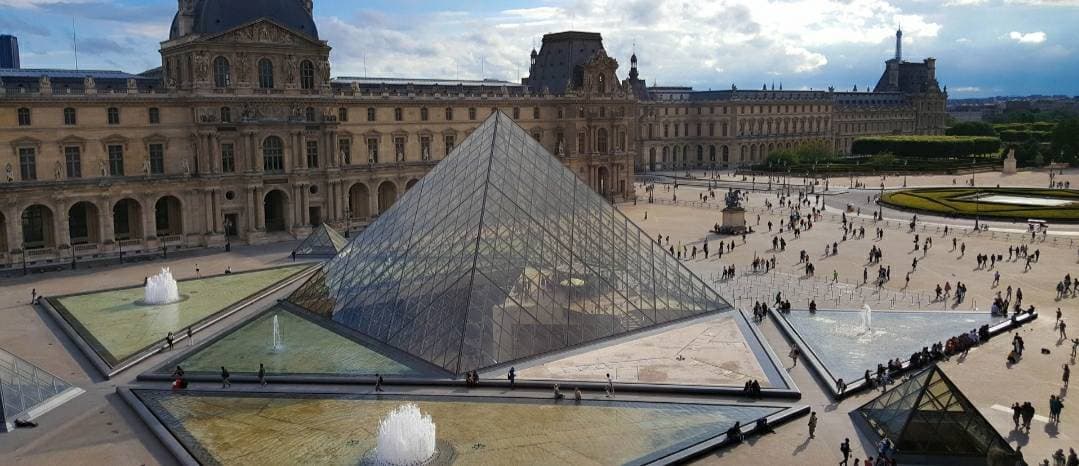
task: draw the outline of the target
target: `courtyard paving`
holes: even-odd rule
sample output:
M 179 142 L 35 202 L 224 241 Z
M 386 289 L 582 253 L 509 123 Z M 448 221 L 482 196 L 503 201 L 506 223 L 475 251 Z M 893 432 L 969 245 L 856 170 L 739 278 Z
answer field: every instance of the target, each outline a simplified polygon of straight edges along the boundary
M 751 193 L 747 217 L 758 233 L 733 239 L 736 247 L 720 259 L 698 257 L 683 263 L 711 283 L 725 266 L 736 265 L 739 274 L 746 272 L 753 257 L 775 258 L 783 281 L 800 280 L 799 251 L 805 250 L 817 268 L 817 279 L 804 283 L 809 290 L 826 289 L 834 271 L 844 286 L 859 290 L 864 267 L 872 280 L 877 270 L 865 262 L 872 245 L 883 248 L 883 264 L 892 266 L 892 278 L 883 291 L 925 295 L 939 283 L 962 281 L 969 286 L 969 297 L 954 310 L 987 309 L 994 294 L 1009 287 L 1023 289 L 1025 306 L 1034 305 L 1042 317 L 1017 331 L 1026 341 L 1027 351 L 1019 365 L 1004 364 L 1011 337 L 1004 335 L 972 350 L 968 356 L 941 363 L 943 369 L 991 423 L 1014 445 L 1022 445 L 1028 463 L 1038 463 L 1059 448 L 1078 447 L 1072 425 L 1079 420 L 1079 407 L 1069 402 L 1067 389 L 1060 384 L 1062 366 L 1074 364 L 1069 343 L 1054 327 L 1054 312 L 1059 306 L 1066 322 L 1079 324 L 1078 298 L 1056 299 L 1055 285 L 1068 272 L 1079 271 L 1076 250 L 1067 245 L 1016 240 L 1016 236 L 959 235 L 956 244 L 966 243 L 966 254 L 952 250 L 952 237 L 936 230 L 916 232 L 923 238 L 930 234 L 935 245 L 925 254 L 913 251 L 913 235 L 902 226 L 910 215 L 885 210 L 886 217 L 898 220 L 884 232 L 884 240 L 875 241 L 870 218 L 865 239 L 843 241 L 837 218 L 828 216 L 798 238 L 785 232 L 786 251 L 773 251 L 767 221 L 777 226 L 783 211 L 761 209 L 764 199 L 776 202 L 775 194 Z M 172 464 L 176 462 L 115 393 L 115 387 L 130 384 L 136 374 L 160 365 L 175 355 L 158 355 L 111 380 L 104 380 L 48 317 L 29 305 L 31 289 L 49 296 L 138 284 L 166 263 L 157 261 L 96 269 L 52 273 L 4 280 L 0 287 L 0 346 L 88 391 L 84 395 L 39 419 L 40 427 L 0 435 L 0 464 Z M 819 382 L 800 362 L 795 368 L 785 359 L 789 373 L 804 395 L 797 404 L 809 404 L 821 418 L 816 438 L 808 438 L 804 417 L 766 437 L 750 439 L 746 445 L 713 453 L 699 461 L 705 464 L 834 464 L 840 460 L 838 445 L 847 437 L 863 459 L 873 448 L 873 439 L 856 430 L 848 413 L 877 396 L 867 392 L 836 403 L 828 398 Z M 712 251 L 733 238 L 711 235 L 707 230 L 719 220 L 719 209 L 640 203 L 620 205 L 626 215 L 652 235 L 670 235 L 671 245 L 702 246 L 707 241 Z M 237 247 L 230 253 L 217 252 L 167 261 L 177 279 L 193 277 L 196 262 L 205 273 L 218 273 L 230 265 L 235 272 L 288 264 L 288 254 L 296 242 L 254 247 Z M 1010 411 L 1000 410 L 1014 402 L 1031 401 L 1045 417 L 1050 394 L 1064 396 L 1065 404 L 1061 424 L 1049 424 L 1036 417 L 1030 435 L 1013 431 Z M 1005 261 L 992 268 L 976 268 L 975 254 L 1008 254 L 1007 248 L 1019 243 L 1041 251 L 1041 259 L 1026 271 L 1023 261 Z M 1011 176 L 990 173 L 976 175 L 978 184 L 1045 187 L 1049 179 L 1045 173 L 1023 173 Z M 770 320 L 759 325 L 776 354 L 786 355 L 790 345 Z M 951 185 L 951 176 L 907 177 L 908 186 Z M 257 312 L 253 310 L 230 317 L 198 340 L 206 339 Z M 841 194 L 826 196 L 827 212 L 836 213 L 850 201 Z M 696 200 L 703 189 L 685 186 L 677 188 L 678 200 Z M 445 393 L 446 388 L 408 389 L 387 387 L 392 393 Z M 1077 227 L 1053 225 L 1049 237 L 1067 238 Z M 811 292 L 791 297 L 795 308 L 805 307 Z M 1079 184 L 1079 172 L 1067 171 L 1057 178 Z M 839 254 L 823 256 L 824 244 L 838 243 Z M 674 193 L 658 186 L 655 198 L 671 199 Z M 846 188 L 849 178 L 834 178 L 829 184 Z M 878 191 L 868 190 L 845 195 L 854 199 Z M 1000 270 L 1000 286 L 992 287 L 993 273 Z M 943 219 L 925 219 L 943 224 L 967 224 Z M 902 184 L 902 179 L 887 178 L 890 188 Z M 938 312 L 950 312 L 951 304 L 939 303 Z M 863 179 L 871 187 L 879 186 L 879 178 Z M 501 389 L 481 389 L 476 393 L 499 394 Z M 904 280 L 914 258 L 919 266 Z M 603 357 L 585 363 L 612 362 Z M 603 394 L 587 393 L 586 397 L 599 398 Z M 853 307 L 851 298 L 841 307 Z M 700 351 L 712 351 L 706 343 Z M 569 370 L 553 366 L 547 370 Z

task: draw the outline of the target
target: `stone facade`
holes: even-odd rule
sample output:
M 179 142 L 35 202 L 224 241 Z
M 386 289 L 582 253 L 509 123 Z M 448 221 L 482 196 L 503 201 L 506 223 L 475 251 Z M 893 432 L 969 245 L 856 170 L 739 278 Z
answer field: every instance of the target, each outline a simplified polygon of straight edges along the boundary
M 4 70 L 0 78 L 0 265 L 114 252 L 157 249 L 169 244 L 190 247 L 222 245 L 227 240 L 256 243 L 301 237 L 322 221 L 347 230 L 367 223 L 386 209 L 495 110 L 508 114 L 598 192 L 613 200 L 632 197 L 634 171 L 693 167 L 733 168 L 761 162 L 771 150 L 813 140 L 834 142 L 838 150 L 849 148 L 850 138 L 862 134 L 937 132 L 941 123 L 922 124 L 923 114 L 944 112 L 943 97 L 927 110 L 900 92 L 894 108 L 863 102 L 844 103 L 843 93 L 814 91 L 751 91 L 697 92 L 683 88 L 647 88 L 638 77 L 634 55 L 629 80 L 617 80 L 618 63 L 603 50 L 598 34 L 572 32 L 548 35 L 540 52 L 533 52 L 533 66 L 541 62 L 543 82 L 562 82 L 555 91 L 539 82 L 479 81 L 330 77 L 329 44 L 263 16 L 228 30 L 211 33 L 184 33 L 193 19 L 177 16 L 172 37 L 161 45 L 162 67 L 137 75 L 115 72 L 48 70 Z M 595 50 L 560 70 L 549 57 L 567 43 L 588 42 Z

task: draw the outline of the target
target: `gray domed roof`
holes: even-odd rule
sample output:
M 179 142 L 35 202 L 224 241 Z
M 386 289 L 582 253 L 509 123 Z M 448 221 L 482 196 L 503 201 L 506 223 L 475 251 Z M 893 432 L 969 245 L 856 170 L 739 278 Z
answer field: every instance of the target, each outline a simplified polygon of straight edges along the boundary
M 229 30 L 246 23 L 265 17 L 316 40 L 318 39 L 318 32 L 312 17 L 306 10 L 301 0 L 198 0 L 194 10 L 193 34 L 213 34 Z M 170 40 L 178 38 L 178 18 L 174 16 L 170 33 Z

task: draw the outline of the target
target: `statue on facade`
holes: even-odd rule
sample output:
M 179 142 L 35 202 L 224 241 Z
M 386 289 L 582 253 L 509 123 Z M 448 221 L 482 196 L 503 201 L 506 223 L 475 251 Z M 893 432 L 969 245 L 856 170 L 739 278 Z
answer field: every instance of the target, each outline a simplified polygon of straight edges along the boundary
M 108 177 L 108 169 L 105 161 L 103 160 L 99 160 L 99 172 L 101 175 L 101 177 Z
M 6 182 L 10 183 L 14 181 L 13 170 L 12 164 L 11 163 L 7 163 L 5 167 L 5 178 Z
M 321 78 L 323 83 L 328 83 L 330 80 L 330 67 L 328 61 L 324 58 L 320 58 L 317 63 L 318 69 L 318 73 Z
M 142 171 L 144 175 L 149 176 L 151 172 L 150 164 L 149 159 L 144 159 L 143 162 L 142 167 Z
M 205 52 L 200 51 L 195 54 L 194 58 L 195 62 L 196 78 L 197 81 L 206 81 L 208 78 L 208 67 L 207 58 Z
M 54 177 L 56 181 L 62 180 L 63 176 L 63 166 L 60 161 L 56 161 L 54 165 Z
M 558 142 L 556 150 L 556 155 L 559 156 L 563 156 L 565 155 L 564 150 L 564 141 L 560 139 Z
M 422 154 L 422 160 L 427 161 L 431 160 L 430 159 L 430 151 L 429 147 L 424 147 Z
M 247 82 L 248 59 L 247 55 L 243 52 L 237 52 L 237 60 L 238 64 L 237 71 L 237 81 L 243 83 Z
M 46 75 L 42 75 L 39 79 L 39 90 L 51 89 L 51 83 L 50 78 Z
M 185 158 L 182 162 L 182 170 L 185 177 L 190 176 L 191 172 L 190 164 L 189 163 L 187 159 Z
M 84 89 L 94 89 L 96 88 L 96 84 L 95 79 L 91 76 L 86 76 L 84 79 Z
M 285 76 L 287 83 L 291 84 L 295 82 L 295 71 L 297 67 L 297 58 L 293 55 L 288 55 L 288 56 L 285 62 Z

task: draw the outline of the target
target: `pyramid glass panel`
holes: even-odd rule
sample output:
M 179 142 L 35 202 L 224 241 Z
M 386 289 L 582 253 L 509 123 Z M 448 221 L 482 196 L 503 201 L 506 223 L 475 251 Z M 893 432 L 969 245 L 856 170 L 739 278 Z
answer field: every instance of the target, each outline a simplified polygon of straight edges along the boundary
M 15 420 L 26 420 L 47 410 L 51 404 L 59 404 L 83 392 L 82 390 L 69 384 L 61 379 L 10 353 L 0 349 L 0 432 L 10 430 Z
M 689 317 L 732 309 L 725 301 L 592 190 L 508 117 L 499 113 L 491 117 L 382 216 L 358 236 L 290 298 L 292 302 L 455 373 L 494 366 Z
M 663 457 L 723 433 L 736 421 L 744 425 L 786 409 L 780 406 L 664 402 L 660 403 L 586 400 L 578 403 L 545 399 L 432 396 L 313 395 L 260 393 L 242 394 L 134 390 L 135 394 L 201 464 L 317 464 L 340 465 L 371 464 L 380 419 L 402 403 L 415 403 L 421 412 L 429 415 L 436 426 L 437 454 L 434 464 L 537 464 L 537 458 L 548 464 L 612 464 L 643 463 Z
M 333 257 L 349 242 L 343 236 L 326 224 L 322 224 L 312 232 L 293 252 L 296 256 L 303 257 Z
M 933 366 L 889 390 L 876 399 L 856 410 L 880 436 L 890 439 L 902 453 L 913 455 L 929 455 L 985 457 L 1013 453 L 1009 445 L 937 366 Z

